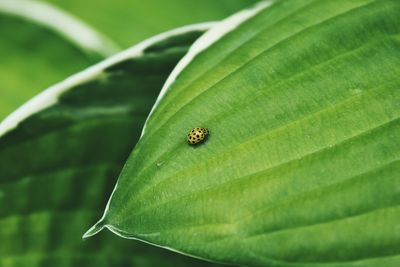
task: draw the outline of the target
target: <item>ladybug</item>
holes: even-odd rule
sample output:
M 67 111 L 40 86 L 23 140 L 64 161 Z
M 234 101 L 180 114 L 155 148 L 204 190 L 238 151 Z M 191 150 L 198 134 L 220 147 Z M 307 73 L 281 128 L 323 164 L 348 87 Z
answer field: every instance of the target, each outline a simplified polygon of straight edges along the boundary
M 187 140 L 190 145 L 196 145 L 202 142 L 208 137 L 209 131 L 207 128 L 203 128 L 197 127 L 195 128 L 193 128 L 187 135 Z

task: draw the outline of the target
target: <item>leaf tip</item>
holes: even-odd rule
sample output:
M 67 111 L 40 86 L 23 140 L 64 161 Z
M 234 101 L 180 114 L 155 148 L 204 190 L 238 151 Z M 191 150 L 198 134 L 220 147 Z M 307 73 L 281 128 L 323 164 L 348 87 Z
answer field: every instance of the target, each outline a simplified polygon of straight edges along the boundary
M 101 231 L 105 226 L 103 222 L 103 220 L 100 220 L 87 231 L 83 234 L 82 239 L 86 239 L 95 235 Z

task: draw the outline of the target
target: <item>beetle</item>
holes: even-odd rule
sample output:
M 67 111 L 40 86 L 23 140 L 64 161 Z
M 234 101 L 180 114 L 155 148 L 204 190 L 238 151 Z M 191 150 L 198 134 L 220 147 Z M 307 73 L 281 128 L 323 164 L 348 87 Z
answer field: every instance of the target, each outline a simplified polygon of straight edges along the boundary
M 196 145 L 204 141 L 205 141 L 209 134 L 209 130 L 207 128 L 199 127 L 195 127 L 197 128 L 193 128 L 187 135 L 187 142 L 191 145 Z

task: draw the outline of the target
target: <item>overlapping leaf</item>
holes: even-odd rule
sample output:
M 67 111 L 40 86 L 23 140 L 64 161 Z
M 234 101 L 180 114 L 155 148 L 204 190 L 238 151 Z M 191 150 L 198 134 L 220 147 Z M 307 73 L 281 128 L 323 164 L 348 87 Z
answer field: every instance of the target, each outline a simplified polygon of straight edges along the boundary
M 48 92 L 62 89 L 67 91 L 58 96 L 57 103 L 33 114 L 19 124 L 17 128 L 0 137 L 0 267 L 23 266 L 125 266 L 205 266 L 209 264 L 147 245 L 119 238 L 109 233 L 105 233 L 90 240 L 83 241 L 81 237 L 86 228 L 99 216 L 107 198 L 111 192 L 115 180 L 128 154 L 138 138 L 144 121 L 165 79 L 173 67 L 190 45 L 204 30 L 204 26 L 181 34 L 171 34 L 171 37 L 147 47 L 144 52 L 134 54 L 126 53 L 119 56 L 84 72 L 93 74 L 82 79 L 82 73 L 69 79 L 69 85 L 55 86 L 38 98 L 46 99 Z
M 255 266 L 398 266 L 400 262 L 400 163 L 400 16 L 400 2 L 395 0 L 360 0 L 320 1 L 287 0 L 277 2 L 241 25 L 194 59 L 178 77 L 151 116 L 144 135 L 138 143 L 123 170 L 105 216 L 88 234 L 94 233 L 104 226 L 124 237 L 140 239 L 209 259 Z M 211 131 L 208 141 L 197 147 L 190 147 L 185 140 L 187 132 L 194 127 L 206 127 Z
M 39 92 L 44 88 L 96 62 L 98 58 L 90 57 L 81 50 L 47 28 L 38 25 L 31 21 L 26 20 L 22 17 L 8 15 L 0 10 L 0 32 L 1 36 L 0 47 L 0 55 L 1 59 L 0 70 L 0 119 L 2 119 L 20 105 Z

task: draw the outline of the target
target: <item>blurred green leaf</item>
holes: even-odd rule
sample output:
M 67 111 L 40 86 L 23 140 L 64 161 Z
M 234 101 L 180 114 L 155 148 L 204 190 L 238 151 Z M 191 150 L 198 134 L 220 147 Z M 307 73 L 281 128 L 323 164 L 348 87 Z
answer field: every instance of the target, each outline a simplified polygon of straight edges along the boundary
M 279 1 L 241 25 L 194 59 L 178 77 L 151 116 L 145 132 L 125 165 L 104 217 L 87 235 L 105 227 L 125 237 L 140 239 L 200 257 L 250 266 L 400 266 L 400 87 L 400 2 L 396 0 L 354 0 L 320 1 L 289 0 Z M 193 127 L 207 127 L 211 134 L 204 144 L 194 147 L 187 144 L 186 135 Z
M 57 102 L 42 110 L 32 114 L 15 128 L 0 137 L 0 247 L 0 266 L 5 267 L 38 266 L 42 267 L 91 266 L 216 266 L 151 246 L 123 239 L 109 233 L 105 233 L 92 239 L 83 241 L 81 237 L 89 225 L 99 216 L 125 160 L 137 140 L 146 117 L 165 79 L 175 64 L 187 50 L 189 45 L 204 31 L 193 29 L 185 34 L 172 35 L 167 39 L 147 47 L 143 53 L 126 52 L 69 79 L 67 84 L 57 85 L 46 91 L 30 103 L 40 100 L 45 104 L 52 99 L 47 99 L 49 93 L 61 89 L 68 89 L 57 98 Z M 20 109 L 28 109 L 29 103 Z
M 259 1 L 257 0 L 203 0 L 199 1 L 195 0 L 148 0 L 144 1 L 140 0 L 87 0 L 83 1 L 79 0 L 46 0 L 70 12 L 105 33 L 123 47 L 128 47 L 135 43 L 158 33 L 177 27 L 199 22 L 223 19 L 233 13 Z
M 65 38 L 49 28 L 39 24 L 34 20 L 22 14 L 10 14 L 5 7 L 9 5 L 9 1 L 2 1 L 0 4 L 0 56 L 1 60 L 0 69 L 0 119 L 4 118 L 5 116 L 37 93 L 41 90 L 90 65 L 102 58 L 94 54 L 90 55 L 80 48 L 67 40 Z M 48 16 L 55 15 L 50 12 Z

